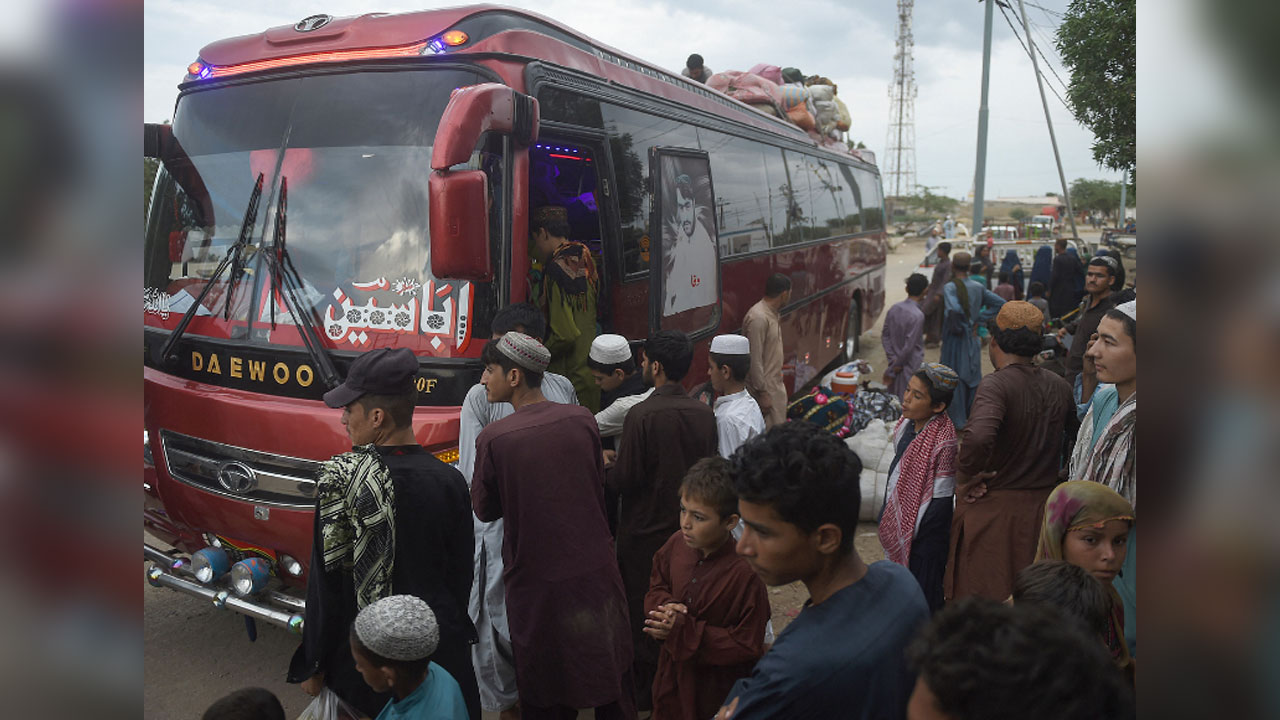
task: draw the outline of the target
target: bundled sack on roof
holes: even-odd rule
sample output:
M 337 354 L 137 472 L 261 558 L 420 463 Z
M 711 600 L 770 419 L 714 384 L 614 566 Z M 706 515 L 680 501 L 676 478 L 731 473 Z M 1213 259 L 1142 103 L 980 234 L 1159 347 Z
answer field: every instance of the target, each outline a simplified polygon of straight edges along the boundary
M 748 104 L 757 105 L 781 105 L 783 101 L 778 85 L 769 80 L 749 72 L 733 71 L 725 71 L 712 75 L 707 81 L 707 86 Z
M 836 130 L 839 117 L 838 108 L 834 101 L 826 100 L 815 100 L 814 104 L 816 111 L 815 119 L 820 133 L 826 135 Z
M 805 77 L 802 71 L 793 67 L 782 68 L 781 73 L 784 83 L 798 83 L 803 84 Z
M 778 66 L 760 63 L 751 68 L 747 72 L 764 78 L 778 85 L 783 84 L 782 71 Z
M 837 95 L 833 100 L 837 107 L 838 113 L 838 118 L 836 124 L 836 130 L 843 132 L 848 132 L 851 127 L 851 116 L 847 107 Z
M 800 104 L 786 111 L 786 117 L 793 123 L 804 130 L 816 132 L 817 128 L 814 116 L 805 104 Z
M 777 86 L 780 94 L 781 101 L 780 105 L 783 110 L 789 110 L 795 107 L 805 105 L 809 97 L 808 91 L 802 84 L 796 83 L 789 83 Z
M 835 97 L 835 86 L 828 84 L 809 84 L 807 87 L 812 98 L 817 102 L 825 101 L 829 102 Z

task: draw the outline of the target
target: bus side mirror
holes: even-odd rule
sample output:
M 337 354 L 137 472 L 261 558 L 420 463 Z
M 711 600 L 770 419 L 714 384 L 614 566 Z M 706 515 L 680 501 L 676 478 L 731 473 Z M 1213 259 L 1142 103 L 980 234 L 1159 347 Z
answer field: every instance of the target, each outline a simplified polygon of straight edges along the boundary
M 434 171 L 429 178 L 430 261 L 432 274 L 436 277 L 483 282 L 493 279 L 488 232 L 488 187 L 486 174 L 480 170 L 460 170 L 456 171 Z

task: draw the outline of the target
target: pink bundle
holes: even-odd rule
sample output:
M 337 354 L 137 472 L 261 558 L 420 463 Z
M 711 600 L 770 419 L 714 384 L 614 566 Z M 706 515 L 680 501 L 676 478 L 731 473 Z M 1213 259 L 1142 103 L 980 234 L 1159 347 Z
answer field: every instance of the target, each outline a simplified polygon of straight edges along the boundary
M 712 75 L 707 82 L 708 87 L 724 93 L 738 100 L 748 104 L 779 105 L 782 100 L 777 84 L 769 80 L 748 72 L 726 71 Z
M 777 66 L 761 63 L 752 67 L 748 72 L 759 76 L 779 85 L 783 84 L 781 69 Z

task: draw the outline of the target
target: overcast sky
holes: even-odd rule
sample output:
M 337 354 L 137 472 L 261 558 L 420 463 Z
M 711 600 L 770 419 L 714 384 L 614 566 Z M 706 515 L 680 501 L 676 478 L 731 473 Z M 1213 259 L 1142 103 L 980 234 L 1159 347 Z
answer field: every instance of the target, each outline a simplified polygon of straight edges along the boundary
M 884 168 L 897 15 L 893 0 L 794 0 L 784 3 L 751 0 L 704 0 L 694 3 L 630 0 L 518 0 L 509 4 L 530 8 L 609 45 L 671 71 L 680 71 L 689 53 L 700 52 L 713 70 L 745 70 L 759 61 L 831 77 L 854 118 L 849 136 L 876 151 Z M 974 173 L 983 30 L 982 4 L 970 0 L 916 0 L 914 12 L 914 65 L 918 94 L 915 106 L 917 183 L 961 199 L 971 191 Z M 399 0 L 145 0 L 145 120 L 151 123 L 171 118 L 178 84 L 202 47 L 215 40 L 291 24 L 311 14 L 354 15 L 370 12 L 400 12 L 458 5 L 458 1 Z M 998 9 L 994 14 L 986 197 L 1042 194 L 1060 187 L 1031 62 Z M 1048 88 L 1066 92 L 1040 62 L 1067 181 L 1080 177 L 1118 180 L 1120 174 L 1097 167 L 1091 155 L 1092 134 L 1078 124 Z M 1067 79 L 1050 41 L 1068 0 L 1038 0 L 1027 6 L 1034 39 L 1063 80 Z M 1017 14 L 1009 16 L 1021 32 Z

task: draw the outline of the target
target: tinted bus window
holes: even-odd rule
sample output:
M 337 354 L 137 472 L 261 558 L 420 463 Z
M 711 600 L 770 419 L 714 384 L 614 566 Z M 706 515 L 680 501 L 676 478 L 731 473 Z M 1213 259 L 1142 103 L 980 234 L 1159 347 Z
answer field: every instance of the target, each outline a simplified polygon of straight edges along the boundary
M 811 236 L 812 230 L 811 188 L 804 154 L 796 152 L 782 150 L 782 162 L 778 163 L 776 172 L 770 172 L 769 178 L 777 186 L 779 205 L 773 206 L 774 228 L 773 243 L 774 247 L 802 242 Z
M 841 178 L 847 194 L 851 199 L 851 204 L 847 205 L 847 212 L 845 216 L 845 223 L 848 232 L 855 233 L 865 230 L 861 214 L 862 202 L 861 190 L 856 175 L 859 171 L 855 168 L 847 165 L 841 164 L 839 168 Z
M 764 155 L 764 174 L 769 187 L 770 207 L 770 234 L 772 246 L 787 245 L 793 232 L 798 232 L 798 225 L 804 221 L 805 213 L 797 201 L 796 194 L 791 186 L 782 151 L 776 148 L 765 147 L 763 151 Z
M 611 151 L 617 179 L 623 256 L 623 272 L 628 276 L 648 271 L 650 258 L 649 247 L 651 239 L 659 236 L 649 232 L 648 225 L 652 201 L 651 192 L 647 182 L 649 176 L 648 153 L 650 147 L 661 146 L 699 148 L 697 133 L 693 126 L 607 103 L 601 103 L 604 123 L 610 138 Z
M 715 186 L 721 258 L 752 252 L 767 250 L 769 246 L 770 189 L 763 170 L 766 147 L 751 141 L 714 131 L 700 130 L 699 134 L 710 157 Z
M 827 161 L 811 156 L 804 156 L 812 195 L 811 209 L 814 228 L 811 238 L 821 238 L 846 234 L 844 193 L 848 191 L 841 183 L 835 168 L 836 163 Z
M 858 168 L 855 172 L 861 192 L 861 201 L 863 225 L 865 230 L 882 230 L 884 226 L 882 207 L 882 196 L 879 175 L 871 171 Z
M 600 129 L 604 126 L 601 114 L 600 103 L 596 100 L 552 87 L 544 87 L 538 91 L 539 113 L 541 120 L 560 122 L 577 126 Z

